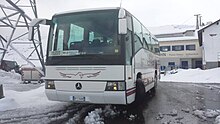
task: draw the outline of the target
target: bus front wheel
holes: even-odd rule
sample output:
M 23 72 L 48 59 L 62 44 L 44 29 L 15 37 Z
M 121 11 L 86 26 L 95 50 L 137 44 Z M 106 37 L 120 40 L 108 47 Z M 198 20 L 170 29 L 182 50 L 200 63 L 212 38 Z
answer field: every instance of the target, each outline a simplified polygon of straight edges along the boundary
M 137 79 L 136 84 L 136 93 L 135 100 L 136 104 L 140 104 L 144 102 L 145 94 L 145 87 L 143 81 L 141 79 Z
M 158 77 L 155 73 L 154 80 L 154 86 L 151 90 L 151 93 L 154 95 L 156 92 L 157 85 L 158 81 Z

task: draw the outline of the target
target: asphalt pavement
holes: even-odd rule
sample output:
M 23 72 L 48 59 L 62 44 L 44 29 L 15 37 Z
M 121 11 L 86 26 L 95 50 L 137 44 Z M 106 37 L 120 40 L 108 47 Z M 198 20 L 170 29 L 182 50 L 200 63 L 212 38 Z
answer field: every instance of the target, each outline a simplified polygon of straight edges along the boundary
M 155 95 L 149 94 L 151 96 L 146 98 L 145 102 L 141 108 L 143 108 L 141 117 L 131 120 L 122 116 L 117 118 L 111 119 L 104 122 L 108 123 L 121 124 L 125 123 L 138 124 L 213 124 L 215 120 L 215 117 L 204 117 L 196 112 L 211 110 L 215 111 L 216 110 L 220 110 L 220 84 L 198 84 L 186 83 L 164 82 L 160 82 L 158 85 L 157 90 Z

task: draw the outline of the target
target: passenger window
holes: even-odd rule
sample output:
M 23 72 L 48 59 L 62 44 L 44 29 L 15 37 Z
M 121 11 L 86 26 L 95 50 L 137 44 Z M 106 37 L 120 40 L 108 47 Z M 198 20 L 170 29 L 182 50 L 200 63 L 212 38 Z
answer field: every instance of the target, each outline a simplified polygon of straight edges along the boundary
M 140 49 L 141 49 L 143 45 L 142 45 L 140 37 L 139 37 L 136 35 L 134 35 L 135 48 L 135 52 L 136 52 Z
M 70 27 L 70 35 L 68 43 L 68 47 L 70 47 L 70 44 L 73 44 L 75 42 L 82 42 L 82 41 L 84 38 L 83 39 L 84 35 L 84 28 L 78 26 L 73 24 L 71 24 Z
M 58 38 L 57 45 L 57 49 L 55 50 L 60 51 L 64 50 L 63 49 L 63 42 L 64 38 L 63 40 L 64 35 L 64 31 L 63 30 L 59 30 L 58 33 Z
M 136 52 L 143 47 L 142 36 L 142 27 L 140 22 L 135 18 L 133 18 L 134 32 L 134 40 L 135 44 L 134 42 L 135 46 L 135 52 Z
M 127 26 L 128 24 L 127 35 L 125 37 L 125 46 L 126 48 L 125 47 L 126 53 L 126 65 L 131 65 L 132 51 L 132 18 L 129 16 L 127 16 Z
M 154 38 L 152 38 L 152 52 L 159 54 L 159 45 L 158 41 Z
M 150 33 L 144 26 L 143 29 L 143 37 L 144 47 L 149 50 L 151 49 L 151 42 L 150 37 Z

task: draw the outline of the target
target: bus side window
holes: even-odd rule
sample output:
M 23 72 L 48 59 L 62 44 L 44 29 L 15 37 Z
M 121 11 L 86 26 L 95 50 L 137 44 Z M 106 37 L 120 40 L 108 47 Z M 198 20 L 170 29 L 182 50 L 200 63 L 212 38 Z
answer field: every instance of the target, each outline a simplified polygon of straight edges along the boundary
M 135 18 L 133 18 L 134 33 L 134 43 L 135 47 L 133 48 L 135 48 L 135 52 L 136 52 L 143 47 L 142 34 L 142 27 L 140 22 Z
M 64 31 L 63 30 L 59 30 L 58 33 L 57 43 L 56 46 L 55 50 L 59 51 L 63 51 L 63 44 L 64 38 L 63 40 L 64 35 Z
M 150 36 L 149 38 L 150 32 L 144 27 L 142 27 L 143 31 L 143 37 L 144 47 L 149 50 L 151 49 L 151 45 Z
M 145 38 L 143 36 L 144 48 L 149 49 L 149 47 Z
M 125 37 L 125 45 L 126 49 L 125 47 L 126 53 L 126 65 L 131 65 L 131 60 L 132 62 L 131 58 L 132 60 L 132 21 L 131 16 L 127 16 L 127 23 L 128 27 L 126 36 Z
M 141 49 L 143 45 L 142 45 L 140 37 L 137 36 L 139 35 L 134 34 L 134 40 L 135 44 L 134 42 L 135 46 L 135 52 L 136 52 L 140 49 Z

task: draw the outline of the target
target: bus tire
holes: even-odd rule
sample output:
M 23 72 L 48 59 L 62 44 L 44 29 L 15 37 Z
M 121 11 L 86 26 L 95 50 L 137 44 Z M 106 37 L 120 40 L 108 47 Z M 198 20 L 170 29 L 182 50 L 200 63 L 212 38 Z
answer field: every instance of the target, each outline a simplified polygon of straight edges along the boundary
M 155 83 L 153 88 L 151 90 L 152 95 L 155 95 L 158 81 L 158 78 L 156 74 L 155 73 L 154 79 L 154 83 Z
M 136 89 L 135 102 L 138 106 L 139 105 L 143 103 L 145 98 L 145 87 L 143 81 L 141 79 L 137 79 L 136 84 Z

